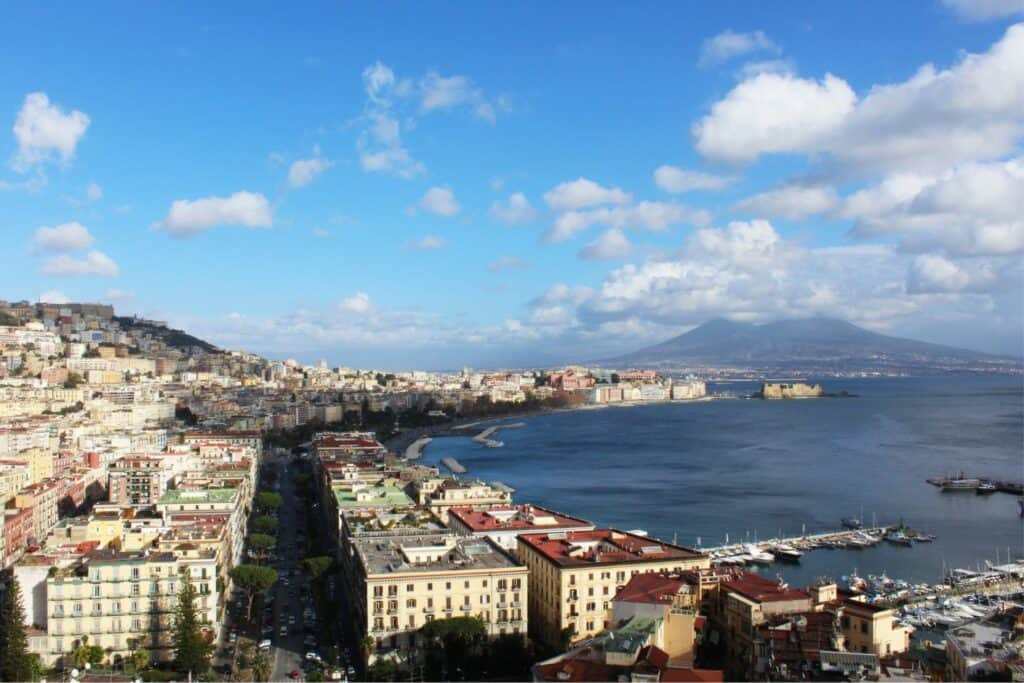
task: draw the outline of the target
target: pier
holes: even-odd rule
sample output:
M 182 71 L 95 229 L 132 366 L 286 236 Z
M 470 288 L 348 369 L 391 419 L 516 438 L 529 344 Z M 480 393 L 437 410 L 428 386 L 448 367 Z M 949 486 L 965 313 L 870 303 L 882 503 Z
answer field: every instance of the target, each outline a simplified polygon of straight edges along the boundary
M 698 548 L 711 555 L 713 564 L 724 565 L 767 564 L 775 562 L 797 562 L 802 553 L 817 549 L 865 549 L 883 542 L 890 542 L 908 546 L 916 542 L 928 542 L 934 540 L 934 536 L 909 531 L 899 526 L 879 526 L 835 531 L 791 537 L 729 543 L 719 546 Z
M 408 446 L 405 452 L 405 458 L 408 460 L 416 460 L 420 458 L 424 449 L 433 439 L 429 437 L 421 437 Z
M 456 474 L 463 474 L 469 471 L 454 458 L 450 457 L 442 458 L 441 463 L 451 471 Z
M 1024 495 L 1024 482 L 1008 480 L 999 480 L 982 476 L 972 476 L 961 473 L 957 476 L 937 476 L 926 479 L 927 483 L 931 484 L 937 487 L 942 488 L 955 481 L 976 481 L 980 484 L 987 484 L 995 487 L 995 491 L 1006 493 L 1013 495 Z M 972 490 L 976 491 L 978 487 L 960 487 L 964 490 Z

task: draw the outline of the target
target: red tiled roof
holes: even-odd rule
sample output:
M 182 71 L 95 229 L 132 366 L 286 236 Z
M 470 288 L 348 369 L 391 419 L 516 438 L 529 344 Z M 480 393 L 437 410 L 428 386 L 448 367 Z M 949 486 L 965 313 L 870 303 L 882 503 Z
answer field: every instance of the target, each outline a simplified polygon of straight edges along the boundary
M 473 531 L 487 531 L 533 529 L 538 531 L 557 528 L 592 527 L 593 524 L 582 519 L 569 516 L 539 507 L 528 504 L 524 505 L 496 505 L 482 510 L 469 507 L 454 507 L 449 510 L 449 515 L 457 519 Z M 531 517 L 552 517 L 555 524 L 539 524 Z M 514 512 L 513 516 L 495 515 L 501 512 Z
M 735 576 L 721 585 L 752 600 L 760 602 L 773 602 L 809 599 L 811 595 L 805 590 L 782 587 L 775 581 L 770 580 L 750 572 L 745 572 Z
M 669 576 L 664 574 L 648 573 L 642 573 L 631 577 L 628 583 L 615 595 L 614 600 L 621 602 L 635 602 L 655 604 L 672 604 L 675 595 L 684 590 L 690 584 L 676 576 Z
M 562 566 L 575 566 L 599 564 L 613 564 L 673 560 L 688 560 L 700 558 L 701 554 L 679 546 L 675 546 L 655 539 L 613 529 L 598 529 L 587 531 L 568 531 L 553 538 L 548 534 L 524 534 L 519 536 L 520 540 L 550 560 Z M 584 544 L 589 547 L 581 552 L 577 552 Z

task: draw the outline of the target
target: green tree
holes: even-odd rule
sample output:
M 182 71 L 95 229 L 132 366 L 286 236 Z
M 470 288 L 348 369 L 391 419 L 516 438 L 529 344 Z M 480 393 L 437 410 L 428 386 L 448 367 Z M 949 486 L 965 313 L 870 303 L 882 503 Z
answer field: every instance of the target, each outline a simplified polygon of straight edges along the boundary
M 70 372 L 67 377 L 63 384 L 63 388 L 68 389 L 74 389 L 78 387 L 84 381 L 82 377 L 79 373 L 75 372 Z
M 256 517 L 253 521 L 253 527 L 255 531 L 261 534 L 275 534 L 278 527 L 278 521 L 275 517 L 268 515 L 263 515 Z
M 271 663 L 267 654 L 261 651 L 254 658 L 252 666 L 253 678 L 258 681 L 266 681 L 270 678 L 271 672 Z
M 480 617 L 454 617 L 427 622 L 420 630 L 420 634 L 424 640 L 432 646 L 427 650 L 426 671 L 428 677 L 434 680 L 455 680 L 460 677 L 472 680 L 481 677 L 470 667 L 477 668 L 480 664 L 481 647 L 486 639 L 487 628 Z
M 72 652 L 72 660 L 77 668 L 84 668 L 87 663 L 91 666 L 99 666 L 103 661 L 105 653 L 101 647 L 88 644 L 89 639 L 88 635 L 84 635 L 81 640 L 81 644 Z
M 18 580 L 13 577 L 0 595 L 0 681 L 23 681 L 30 680 L 32 676 L 32 663 L 28 653 L 27 640 L 24 627 L 25 617 Z
M 248 540 L 250 548 L 261 558 L 265 558 L 267 551 L 274 547 L 276 543 L 275 537 L 264 534 L 255 533 L 250 535 Z
M 260 492 L 255 497 L 255 502 L 258 508 L 266 512 L 276 511 L 282 504 L 282 499 L 279 494 L 271 492 Z
M 172 637 L 172 644 L 175 668 L 180 674 L 199 675 L 204 674 L 209 667 L 209 662 L 214 648 L 203 633 L 201 619 L 195 603 L 198 595 L 187 571 L 184 575 L 184 580 L 178 595 L 178 601 Z
M 311 581 L 316 581 L 325 572 L 330 569 L 333 563 L 333 559 L 328 556 L 315 556 L 305 558 L 301 564 L 303 569 L 309 576 Z
M 234 584 L 247 593 L 248 599 L 247 614 L 251 620 L 252 605 L 256 594 L 263 592 L 277 581 L 278 577 L 277 571 L 270 567 L 262 567 L 250 564 L 242 564 L 233 568 L 230 572 L 230 576 Z
M 151 659 L 151 653 L 146 649 L 140 648 L 133 651 L 130 656 L 129 661 L 134 672 L 139 672 L 148 667 Z

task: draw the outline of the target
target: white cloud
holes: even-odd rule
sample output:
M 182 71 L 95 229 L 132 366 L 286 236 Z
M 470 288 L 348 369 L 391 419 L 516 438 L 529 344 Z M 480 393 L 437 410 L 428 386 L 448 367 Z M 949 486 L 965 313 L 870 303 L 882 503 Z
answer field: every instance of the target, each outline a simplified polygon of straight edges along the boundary
M 653 175 L 656 185 L 663 190 L 672 193 L 681 193 L 700 190 L 720 190 L 735 181 L 734 177 L 718 175 L 683 169 L 668 165 L 662 165 L 655 170 Z
M 297 160 L 291 164 L 288 174 L 288 183 L 293 188 L 301 187 L 306 185 L 332 166 L 333 162 L 326 158 L 321 156 L 319 146 L 314 147 L 314 154 L 312 158 Z
M 177 200 L 173 202 L 167 216 L 163 221 L 153 224 L 153 229 L 164 230 L 176 237 L 191 237 L 215 226 L 240 226 L 250 228 L 272 228 L 272 217 L 270 203 L 264 195 L 247 191 L 239 191 L 228 197 L 210 197 L 193 200 Z
M 829 212 L 837 206 L 839 201 L 834 189 L 830 187 L 818 186 L 787 185 L 758 194 L 738 202 L 732 209 L 741 213 L 791 220 L 799 220 L 812 215 Z
M 955 12 L 959 17 L 967 21 L 985 21 L 1016 16 L 1024 16 L 1024 0 L 942 0 L 944 5 Z
M 616 187 L 612 188 L 606 188 L 589 179 L 581 177 L 576 180 L 559 184 L 543 195 L 545 202 L 553 209 L 557 211 L 573 210 L 603 204 L 625 204 L 632 201 L 632 195 Z
M 63 254 L 49 258 L 44 265 L 44 272 L 50 275 L 63 276 L 89 276 L 116 277 L 119 273 L 119 269 L 116 263 L 107 255 L 97 250 L 92 250 L 82 258 L 78 258 Z
M 135 296 L 133 292 L 118 288 L 108 288 L 106 294 L 106 299 L 112 301 L 124 301 L 134 299 Z
M 796 65 L 791 59 L 774 59 L 772 60 L 766 60 L 747 62 L 740 66 L 736 73 L 737 80 L 747 80 L 755 77 L 761 74 L 768 73 L 780 75 L 790 75 L 796 73 Z
M 704 210 L 696 210 L 675 202 L 660 202 L 644 201 L 634 205 L 609 208 L 605 207 L 581 211 L 567 211 L 559 215 L 545 234 L 544 239 L 549 242 L 562 242 L 595 225 L 604 225 L 611 228 L 653 231 L 662 231 L 673 225 L 687 223 L 698 226 L 706 225 L 710 220 L 710 214 Z
M 440 249 L 447 245 L 447 240 L 442 237 L 433 235 L 428 235 L 407 245 L 407 248 L 414 250 L 435 250 Z
M 429 213 L 440 216 L 449 217 L 456 215 L 462 208 L 455 198 L 454 194 L 450 188 L 444 187 L 432 187 L 424 194 L 419 203 L 419 207 L 423 210 Z
M 62 252 L 76 251 L 90 247 L 96 241 L 86 227 L 77 222 L 69 222 L 55 227 L 41 226 L 35 231 L 34 242 L 39 249 Z
M 490 211 L 491 216 L 501 222 L 508 224 L 516 224 L 529 223 L 537 218 L 537 212 L 523 193 L 515 192 L 504 201 L 497 200 L 493 202 Z
M 829 73 L 822 81 L 775 74 L 762 74 L 739 84 L 711 108 L 711 112 L 692 127 L 696 146 L 704 157 L 733 162 L 749 162 L 764 154 L 781 153 L 823 154 L 831 164 L 848 170 L 934 173 L 960 162 L 996 158 L 1014 150 L 1024 130 L 1024 23 L 1009 27 L 1003 38 L 982 54 L 963 54 L 957 64 L 943 71 L 927 64 L 905 82 L 874 86 L 860 100 L 845 81 Z
M 846 198 L 839 213 L 842 217 L 854 219 L 853 235 L 859 239 L 893 235 L 898 236 L 904 249 L 915 251 L 941 250 L 954 255 L 998 255 L 1024 252 L 1024 157 L 1003 162 L 962 164 L 938 176 L 908 175 L 892 175 L 876 186 L 863 189 Z
M 530 264 L 528 261 L 514 257 L 501 257 L 494 261 L 488 263 L 486 267 L 489 272 L 498 272 L 503 271 L 529 268 Z
M 73 159 L 77 145 L 85 133 L 90 123 L 90 118 L 83 112 L 76 110 L 66 113 L 57 105 L 52 103 L 44 92 L 34 92 L 26 95 L 22 108 L 18 113 L 13 129 L 18 145 L 18 151 L 12 162 L 13 168 L 20 172 L 26 172 L 34 166 L 50 160 L 55 154 L 59 156 L 62 163 L 69 163 Z
M 616 228 L 612 228 L 603 233 L 599 238 L 583 247 L 578 254 L 579 258 L 585 260 L 605 260 L 622 259 L 628 257 L 633 247 L 622 231 Z
M 908 273 L 907 284 L 908 291 L 914 293 L 956 292 L 965 289 L 970 281 L 970 277 L 955 264 L 941 255 L 931 254 L 923 254 L 916 257 L 912 262 Z
M 86 196 L 87 201 L 91 203 L 95 202 L 102 198 L 103 194 L 103 190 L 101 186 L 95 182 L 91 182 L 87 187 Z
M 342 300 L 338 304 L 339 310 L 349 311 L 354 313 L 363 314 L 370 313 L 373 309 L 373 304 L 368 294 L 360 291 Z
M 39 295 L 38 300 L 39 303 L 59 304 L 65 304 L 70 302 L 70 300 L 61 290 L 48 290 Z
M 363 69 L 362 76 L 365 90 L 368 97 L 372 102 L 381 103 L 389 101 L 391 92 L 396 82 L 393 70 L 379 61 Z
M 496 106 L 486 98 L 482 89 L 476 87 L 468 77 L 460 75 L 445 77 L 434 71 L 429 71 L 419 80 L 420 97 L 419 112 L 424 114 L 437 110 L 449 110 L 462 106 L 468 106 L 475 117 L 492 123 L 496 122 Z M 498 106 L 504 108 L 504 100 L 498 102 Z
M 699 66 L 708 66 L 721 63 L 737 57 L 756 52 L 767 52 L 776 53 L 780 51 L 778 45 L 767 36 L 764 32 L 759 30 L 746 33 L 738 33 L 728 29 L 702 42 L 699 61 Z
M 710 113 L 692 127 L 696 148 L 705 157 L 728 162 L 749 162 L 766 152 L 812 151 L 820 146 L 824 138 L 833 133 L 853 109 L 856 95 L 844 81 L 829 74 L 820 82 L 774 73 L 762 73 L 739 84 L 725 97 L 713 105 Z

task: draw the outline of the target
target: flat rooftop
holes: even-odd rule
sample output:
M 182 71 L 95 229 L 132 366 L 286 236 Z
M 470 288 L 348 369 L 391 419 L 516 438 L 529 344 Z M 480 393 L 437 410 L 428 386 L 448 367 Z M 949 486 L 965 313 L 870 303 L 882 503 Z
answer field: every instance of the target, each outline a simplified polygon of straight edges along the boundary
M 449 510 L 449 515 L 462 523 L 474 532 L 507 531 L 528 531 L 540 533 L 552 528 L 567 529 L 594 529 L 594 523 L 536 506 L 526 505 L 495 505 L 483 510 L 469 507 L 454 507 Z
M 368 575 L 493 570 L 520 567 L 512 558 L 487 539 L 456 536 L 450 533 L 437 533 L 358 537 L 351 540 Z
M 519 542 L 525 544 L 557 565 L 564 567 L 593 566 L 597 564 L 617 564 L 680 560 L 694 560 L 706 557 L 701 553 L 652 538 L 614 529 L 597 529 L 586 531 L 575 531 L 519 535 Z
M 200 504 L 231 503 L 237 498 L 238 490 L 234 488 L 207 488 L 203 489 L 170 489 L 163 494 L 157 504 L 189 504 L 193 503 Z
M 405 507 L 414 505 L 413 500 L 400 488 L 392 486 L 371 486 L 360 489 L 352 489 L 344 488 L 334 489 L 334 494 L 339 510 L 344 511 L 345 509 L 375 507 Z

